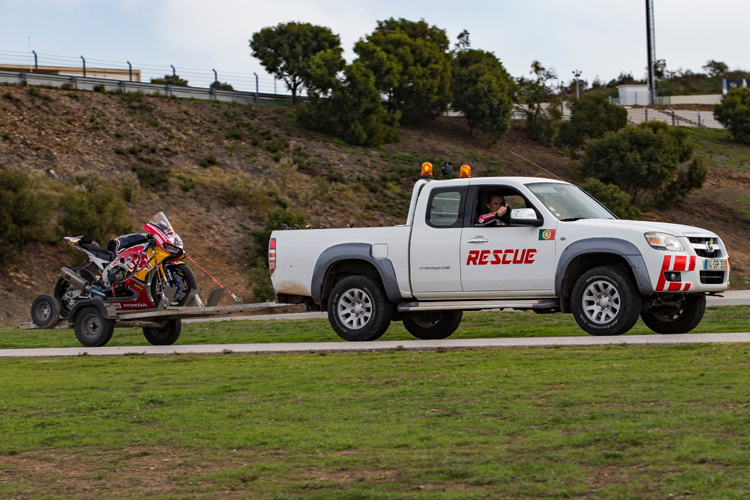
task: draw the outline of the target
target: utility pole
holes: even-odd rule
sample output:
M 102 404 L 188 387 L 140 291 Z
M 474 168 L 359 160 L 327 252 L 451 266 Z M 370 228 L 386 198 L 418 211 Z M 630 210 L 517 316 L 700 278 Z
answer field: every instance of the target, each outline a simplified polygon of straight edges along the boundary
M 655 51 L 655 36 L 654 13 L 652 0 L 646 0 L 646 16 L 647 38 L 647 43 L 648 79 L 648 85 L 651 104 L 655 104 L 656 100 L 656 78 L 654 65 L 656 60 Z
M 579 80 L 580 75 L 581 77 L 582 72 L 579 70 L 574 70 L 573 73 L 575 78 L 576 88 L 576 99 L 580 99 Z

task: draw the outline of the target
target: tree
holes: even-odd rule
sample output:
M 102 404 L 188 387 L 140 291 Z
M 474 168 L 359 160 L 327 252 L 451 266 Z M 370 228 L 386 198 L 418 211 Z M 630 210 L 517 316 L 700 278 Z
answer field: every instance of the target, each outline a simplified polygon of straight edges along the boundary
M 719 122 L 727 128 L 737 142 L 750 145 L 750 89 L 746 88 L 735 88 L 730 90 L 722 99 L 720 104 L 714 106 L 714 115 Z
M 651 193 L 654 200 L 663 202 L 668 205 L 687 195 L 690 191 L 701 187 L 705 178 L 705 168 L 700 161 L 693 161 L 686 171 L 679 169 L 680 165 L 690 160 L 693 154 L 693 145 L 687 142 L 689 132 L 660 122 L 648 122 L 636 127 L 627 127 L 615 132 L 609 132 L 599 139 L 594 139 L 588 143 L 578 169 L 579 177 L 584 178 L 592 177 L 606 183 L 614 183 L 629 195 L 631 204 L 635 204 L 641 194 L 647 191 Z
M 188 87 L 188 81 L 180 78 L 179 75 L 166 75 L 162 78 L 151 78 L 150 83 L 155 84 L 167 85 L 168 84 L 173 86 Z
M 465 50 L 470 49 L 471 45 L 470 38 L 470 34 L 465 28 L 457 37 L 458 42 L 455 45 L 456 50 Z
M 601 137 L 607 132 L 619 130 L 627 125 L 627 112 L 624 108 L 611 104 L 603 94 L 599 93 L 584 94 L 580 99 L 570 101 L 571 117 L 570 121 L 561 123 L 558 130 L 557 142 L 573 151 L 580 149 L 590 139 Z
M 451 58 L 448 52 L 449 42 L 444 30 L 429 25 L 423 20 L 416 22 L 392 18 L 384 21 L 378 21 L 377 27 L 367 38 L 356 43 L 354 49 L 360 60 L 374 75 L 376 88 L 386 96 L 386 109 L 392 113 L 400 112 L 404 122 L 413 123 L 434 119 L 446 109 L 451 100 L 450 84 L 451 76 Z
M 51 211 L 48 201 L 33 191 L 31 181 L 27 175 L 21 172 L 8 171 L 0 169 L 0 269 L 19 263 L 27 246 L 32 243 L 48 241 L 50 239 L 49 222 Z
M 720 77 L 726 74 L 730 70 L 727 64 L 723 62 L 714 60 L 710 60 L 702 67 L 710 77 Z
M 330 96 L 324 100 L 316 93 L 312 95 L 310 104 L 300 111 L 299 118 L 301 123 L 311 129 L 341 136 L 350 144 L 373 146 L 398 141 L 399 137 L 397 129 L 400 112 L 388 113 L 383 107 L 380 94 L 375 85 L 375 78 L 371 71 L 360 61 L 356 61 L 344 69 L 344 78 L 330 83 L 330 89 L 321 85 L 325 83 L 323 79 L 317 81 L 323 91 L 330 91 Z
M 578 186 L 595 198 L 617 216 L 622 219 L 637 220 L 641 219 L 642 215 L 638 208 L 630 204 L 628 195 L 618 187 L 616 185 L 606 184 L 594 178 L 588 178 Z
M 471 130 L 478 128 L 489 133 L 492 143 L 496 142 L 509 131 L 513 105 L 514 82 L 500 62 L 493 53 L 472 49 L 457 51 L 453 60 L 452 78 L 453 108 L 462 112 L 466 117 Z
M 304 23 L 290 22 L 281 23 L 274 27 L 267 27 L 254 34 L 250 42 L 253 57 L 257 58 L 267 71 L 285 82 L 287 87 L 292 93 L 292 103 L 296 104 L 298 92 L 303 88 L 309 86 L 312 77 L 310 71 L 310 64 L 314 57 L 321 52 L 328 51 L 337 56 L 338 62 L 337 71 L 341 69 L 344 64 L 339 36 L 333 33 L 330 28 Z
M 232 85 L 226 82 L 224 82 L 214 81 L 210 86 L 210 88 L 217 90 L 226 91 L 234 91 L 234 89 Z
M 562 116 L 559 106 L 559 101 L 553 93 L 550 81 L 558 77 L 553 69 L 547 69 L 538 61 L 532 61 L 530 74 L 534 77 L 530 79 L 520 78 L 518 82 L 521 100 L 527 106 L 524 110 L 526 117 L 526 130 L 530 138 L 549 145 L 551 144 Z

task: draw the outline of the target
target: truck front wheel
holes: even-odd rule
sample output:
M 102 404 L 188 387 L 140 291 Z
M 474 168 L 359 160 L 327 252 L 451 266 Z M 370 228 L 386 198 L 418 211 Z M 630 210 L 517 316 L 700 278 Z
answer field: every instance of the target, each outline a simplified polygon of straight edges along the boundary
M 602 266 L 591 269 L 584 273 L 574 285 L 572 293 L 572 310 L 576 321 L 581 328 L 588 333 L 595 336 L 620 335 L 630 330 L 636 322 L 641 311 L 641 300 L 632 278 L 624 271 L 616 267 Z
M 444 339 L 452 335 L 458 327 L 462 318 L 462 311 L 436 311 L 434 312 L 417 312 L 406 315 L 403 320 L 404 327 L 415 337 L 419 339 L 426 340 Z
M 328 313 L 329 321 L 334 331 L 343 339 L 349 341 L 369 341 L 374 340 L 382 336 L 390 325 L 392 314 L 392 305 L 388 300 L 381 286 L 375 280 L 366 276 L 357 275 L 344 278 L 335 285 L 328 301 Z
M 662 334 L 681 334 L 686 333 L 694 329 L 700 322 L 704 316 L 706 305 L 706 299 L 705 295 L 684 295 L 677 306 L 662 310 L 651 310 L 642 312 L 641 317 L 643 321 L 652 331 Z

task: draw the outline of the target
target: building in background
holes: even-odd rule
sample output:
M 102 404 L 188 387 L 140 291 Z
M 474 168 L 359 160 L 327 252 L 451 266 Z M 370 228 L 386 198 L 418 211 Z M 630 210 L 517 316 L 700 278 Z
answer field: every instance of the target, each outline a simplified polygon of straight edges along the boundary
M 53 75 L 84 77 L 84 72 L 82 67 L 65 67 L 39 66 L 35 68 L 33 65 L 0 65 L 0 71 L 35 73 Z M 87 66 L 85 73 L 86 78 L 97 78 L 120 81 L 126 81 L 141 82 L 141 71 L 136 69 L 131 70 L 125 69 L 97 68 L 88 68 Z

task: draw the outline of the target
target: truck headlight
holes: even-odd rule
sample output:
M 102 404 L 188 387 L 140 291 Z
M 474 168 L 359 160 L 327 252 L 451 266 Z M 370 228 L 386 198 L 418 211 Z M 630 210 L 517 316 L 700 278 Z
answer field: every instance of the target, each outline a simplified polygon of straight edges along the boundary
M 664 233 L 651 232 L 643 234 L 652 248 L 665 251 L 682 252 L 684 251 L 683 245 L 678 238 L 670 234 Z

